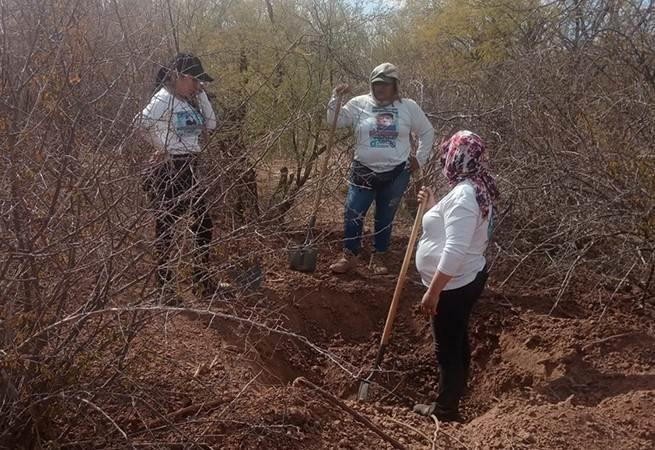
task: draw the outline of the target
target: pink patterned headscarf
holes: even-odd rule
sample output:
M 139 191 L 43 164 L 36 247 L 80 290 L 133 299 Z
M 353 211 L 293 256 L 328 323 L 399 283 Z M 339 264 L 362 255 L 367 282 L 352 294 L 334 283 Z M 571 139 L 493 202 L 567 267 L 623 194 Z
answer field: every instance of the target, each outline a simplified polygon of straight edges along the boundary
M 487 162 L 483 157 L 485 150 L 485 143 L 479 136 L 468 130 L 463 130 L 456 133 L 441 145 L 441 162 L 443 169 L 442 173 L 447 179 L 451 187 L 466 179 L 471 181 L 475 189 L 477 202 L 480 208 L 483 218 L 487 217 L 491 207 L 500 196 L 494 177 L 490 174 Z

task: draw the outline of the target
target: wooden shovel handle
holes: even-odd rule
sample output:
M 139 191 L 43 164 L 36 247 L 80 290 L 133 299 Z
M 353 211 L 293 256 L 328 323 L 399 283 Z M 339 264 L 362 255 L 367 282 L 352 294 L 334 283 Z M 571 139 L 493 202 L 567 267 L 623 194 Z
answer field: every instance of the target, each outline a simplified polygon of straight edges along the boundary
M 342 95 L 338 95 L 333 119 L 329 133 L 327 146 L 321 167 L 319 184 L 314 203 L 312 217 L 314 217 L 314 221 L 319 208 L 323 190 L 327 176 L 327 171 L 328 165 L 335 139 L 335 134 L 338 122 L 338 118 L 341 107 Z
M 421 201 L 419 205 L 414 222 L 398 279 L 391 304 L 388 313 L 380 344 L 382 346 L 386 346 L 388 342 L 396 315 L 399 302 L 405 282 L 407 272 L 411 260 L 419 230 L 420 229 L 425 208 L 425 201 Z

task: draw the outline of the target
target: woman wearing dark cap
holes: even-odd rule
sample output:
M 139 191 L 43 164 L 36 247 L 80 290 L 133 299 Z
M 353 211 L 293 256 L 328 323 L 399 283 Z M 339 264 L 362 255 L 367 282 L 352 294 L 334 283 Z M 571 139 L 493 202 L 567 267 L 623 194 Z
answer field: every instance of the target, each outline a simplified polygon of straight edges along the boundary
M 190 211 L 194 217 L 191 229 L 195 237 L 195 247 L 193 274 L 195 285 L 203 295 L 210 295 L 216 288 L 208 273 L 208 264 L 213 225 L 204 195 L 205 191 L 198 184 L 194 171 L 201 150 L 200 139 L 205 132 L 216 128 L 216 116 L 201 83 L 214 81 L 204 70 L 199 59 L 191 54 L 181 53 L 176 56 L 170 64 L 160 70 L 157 75 L 155 92 L 150 102 L 139 116 L 139 125 L 148 141 L 154 149 L 152 157 L 153 167 L 146 186 L 157 210 L 156 225 L 156 237 L 158 257 L 157 279 L 166 293 L 173 294 L 173 272 L 169 262 L 173 241 L 173 227 L 178 220 Z M 171 300 L 177 301 L 176 295 L 171 295 Z
M 417 404 L 413 411 L 426 416 L 434 415 L 441 421 L 459 421 L 459 402 L 466 388 L 470 362 L 470 351 L 468 337 L 469 318 L 473 307 L 483 291 L 487 278 L 485 252 L 491 231 L 493 208 L 499 195 L 494 178 L 489 172 L 486 161 L 485 145 L 480 137 L 469 131 L 459 131 L 440 146 L 442 172 L 452 189 L 437 204 L 431 189 L 423 187 L 419 195 L 419 201 L 426 201 L 426 212 L 423 217 L 423 234 L 417 247 L 416 258 L 417 269 L 427 290 L 421 302 L 421 310 L 430 320 L 439 369 L 439 386 L 436 400 L 430 404 Z

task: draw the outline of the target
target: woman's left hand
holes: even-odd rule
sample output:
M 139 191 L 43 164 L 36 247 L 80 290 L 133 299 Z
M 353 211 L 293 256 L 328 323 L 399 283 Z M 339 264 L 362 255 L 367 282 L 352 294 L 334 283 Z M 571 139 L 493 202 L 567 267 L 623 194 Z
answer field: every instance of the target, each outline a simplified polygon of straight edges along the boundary
M 436 311 L 439 297 L 439 293 L 435 294 L 428 290 L 424 295 L 421 301 L 421 310 L 428 318 L 432 316 L 436 315 Z
M 431 188 L 422 185 L 418 195 L 418 203 L 425 203 L 425 211 L 430 210 L 436 203 L 435 197 L 434 193 Z

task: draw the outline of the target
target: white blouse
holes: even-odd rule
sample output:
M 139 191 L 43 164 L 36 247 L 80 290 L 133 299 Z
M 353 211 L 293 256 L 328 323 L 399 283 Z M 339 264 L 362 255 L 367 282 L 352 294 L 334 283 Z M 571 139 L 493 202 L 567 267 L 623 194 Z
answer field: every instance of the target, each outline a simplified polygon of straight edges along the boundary
M 173 155 L 181 155 L 197 153 L 201 151 L 199 138 L 205 128 L 209 130 L 216 128 L 216 116 L 206 93 L 202 91 L 197 95 L 199 109 L 192 107 L 187 101 L 177 98 L 164 87 L 153 96 L 150 102 L 137 118 L 140 126 L 145 130 L 152 145 L 160 151 L 166 151 Z
M 483 219 L 476 200 L 475 187 L 465 179 L 457 185 L 443 198 L 425 214 L 422 221 L 423 233 L 418 245 L 416 256 L 416 264 L 424 285 L 429 286 L 437 270 L 453 277 L 443 290 L 450 290 L 460 288 L 472 282 L 479 271 L 483 269 L 486 263 L 484 255 L 491 231 L 490 218 L 492 214 L 491 209 L 487 218 Z

